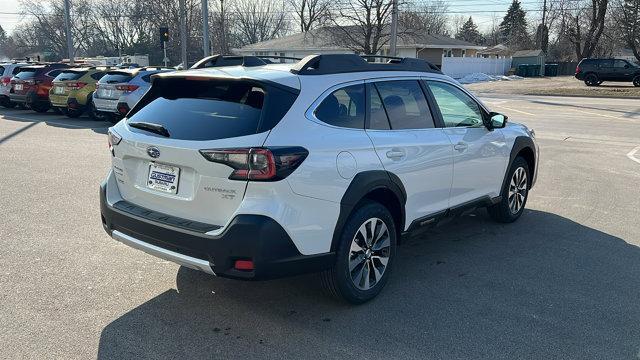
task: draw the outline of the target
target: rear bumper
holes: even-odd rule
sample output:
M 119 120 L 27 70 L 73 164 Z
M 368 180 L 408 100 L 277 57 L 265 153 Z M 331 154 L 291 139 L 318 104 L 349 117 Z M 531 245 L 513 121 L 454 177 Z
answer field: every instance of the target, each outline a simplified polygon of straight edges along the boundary
M 25 94 L 18 94 L 12 93 L 8 96 L 12 102 L 25 104 L 29 105 L 36 104 L 50 104 L 48 96 L 38 96 L 35 91 L 31 91 Z
M 580 80 L 584 80 L 584 73 L 577 73 L 573 76 L 577 79 Z
M 247 280 L 263 280 L 321 271 L 331 267 L 335 260 L 335 253 L 328 253 L 313 255 L 301 255 L 284 229 L 274 219 L 261 215 L 237 215 L 220 235 L 211 236 L 193 229 L 181 229 L 159 221 L 155 221 L 123 211 L 108 204 L 106 199 L 107 183 L 102 183 L 100 191 L 102 223 L 106 232 L 115 239 L 135 248 L 142 250 L 152 255 L 175 262 L 181 265 L 224 277 Z M 233 267 L 236 260 L 252 260 L 254 265 L 254 270 L 238 270 Z M 172 224 L 183 223 L 187 220 L 174 218 L 170 216 L 160 216 L 156 213 L 154 217 L 161 220 L 169 217 Z
M 51 105 L 55 107 L 59 107 L 66 108 L 67 106 L 67 102 L 68 96 L 66 95 L 56 95 L 50 94 L 49 98 L 50 100 Z
M 104 99 L 98 98 L 94 96 L 93 98 L 93 102 L 95 106 L 96 109 L 101 112 L 113 113 L 117 113 L 118 112 L 117 108 L 118 100 Z

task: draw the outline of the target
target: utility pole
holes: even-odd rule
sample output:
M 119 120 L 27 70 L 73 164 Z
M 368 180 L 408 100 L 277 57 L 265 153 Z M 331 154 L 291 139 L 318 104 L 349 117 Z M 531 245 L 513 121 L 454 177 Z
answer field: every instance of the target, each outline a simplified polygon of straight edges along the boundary
M 397 34 L 398 11 L 398 0 L 392 0 L 392 10 L 391 27 L 390 50 L 390 56 L 396 56 Z
M 185 0 L 179 0 L 180 24 L 181 46 L 181 50 L 183 69 L 188 69 L 187 54 L 187 40 L 186 17 L 186 11 Z
M 208 10 L 208 0 L 202 0 L 202 5 L 203 27 L 203 56 L 207 58 L 210 54 L 210 44 L 209 33 Z
M 542 25 L 546 25 L 546 20 L 547 4 L 547 0 L 544 0 L 543 5 Z
M 70 65 L 74 65 L 74 52 L 72 40 L 71 26 L 70 15 L 70 5 L 69 0 L 64 0 L 64 17 L 66 33 L 66 40 L 69 59 Z
M 223 56 L 227 53 L 226 48 L 227 50 L 226 38 L 225 19 L 224 4 L 224 0 L 220 0 L 221 8 L 220 16 L 221 38 L 221 46 L 220 50 Z

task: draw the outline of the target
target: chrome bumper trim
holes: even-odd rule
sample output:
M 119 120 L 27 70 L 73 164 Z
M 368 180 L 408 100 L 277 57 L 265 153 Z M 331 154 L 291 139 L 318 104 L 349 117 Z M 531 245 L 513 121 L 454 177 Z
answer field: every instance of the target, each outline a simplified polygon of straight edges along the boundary
M 136 249 L 141 250 L 149 254 L 166 260 L 171 261 L 183 266 L 197 270 L 199 270 L 212 275 L 216 275 L 213 271 L 208 261 L 192 257 L 168 250 L 162 248 L 142 241 L 130 236 L 116 230 L 113 230 L 111 236 L 116 240 Z

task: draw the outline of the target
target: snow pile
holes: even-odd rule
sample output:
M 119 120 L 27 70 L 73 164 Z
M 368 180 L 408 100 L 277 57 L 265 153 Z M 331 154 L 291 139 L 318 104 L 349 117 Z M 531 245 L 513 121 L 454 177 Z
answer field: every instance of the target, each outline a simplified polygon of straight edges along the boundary
M 507 76 L 503 75 L 490 75 L 482 73 L 472 73 L 465 76 L 457 80 L 462 84 L 469 84 L 481 82 L 498 81 L 505 81 L 520 80 L 524 78 L 516 75 Z

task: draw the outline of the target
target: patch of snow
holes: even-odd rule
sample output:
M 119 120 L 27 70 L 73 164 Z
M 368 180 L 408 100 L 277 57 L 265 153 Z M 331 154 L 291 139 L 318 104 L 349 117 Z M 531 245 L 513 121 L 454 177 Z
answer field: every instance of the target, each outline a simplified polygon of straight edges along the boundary
M 516 75 L 507 76 L 503 75 L 490 75 L 482 73 L 472 73 L 465 76 L 457 80 L 460 84 L 469 84 L 482 82 L 497 81 L 506 81 L 521 80 L 524 78 Z

